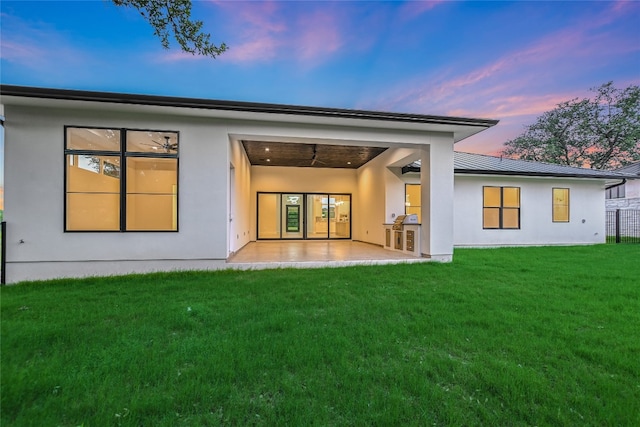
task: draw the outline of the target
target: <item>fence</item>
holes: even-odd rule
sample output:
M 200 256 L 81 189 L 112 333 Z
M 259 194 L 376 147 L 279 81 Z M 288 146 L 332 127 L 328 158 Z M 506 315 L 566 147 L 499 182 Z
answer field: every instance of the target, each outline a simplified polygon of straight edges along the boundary
M 0 224 L 0 285 L 4 285 L 6 282 L 6 222 L 2 221 Z
M 607 243 L 640 243 L 640 210 L 622 209 L 615 210 L 610 210 L 606 211 L 606 225 Z

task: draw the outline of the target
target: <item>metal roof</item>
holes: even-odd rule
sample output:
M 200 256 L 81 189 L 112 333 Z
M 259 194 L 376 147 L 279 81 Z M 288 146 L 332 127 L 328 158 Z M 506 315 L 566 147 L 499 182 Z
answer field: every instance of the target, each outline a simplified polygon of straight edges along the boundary
M 520 160 L 516 160 L 508 158 L 477 154 L 458 152 L 454 152 L 454 172 L 457 174 L 475 174 L 498 175 L 554 177 L 596 178 L 605 179 L 623 179 L 636 178 L 632 174 L 616 171 L 608 171 L 573 167 L 539 162 Z M 419 171 L 420 165 L 420 161 L 408 165 L 410 171 Z
M 635 175 L 636 177 L 640 177 L 640 162 L 637 162 L 615 170 L 615 172 L 625 173 L 628 174 Z

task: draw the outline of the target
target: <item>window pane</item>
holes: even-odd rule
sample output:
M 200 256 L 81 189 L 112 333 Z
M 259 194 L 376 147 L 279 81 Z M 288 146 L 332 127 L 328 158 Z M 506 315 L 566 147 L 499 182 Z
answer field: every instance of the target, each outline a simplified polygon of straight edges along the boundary
M 120 190 L 120 177 L 119 158 L 112 156 L 96 156 L 74 155 L 67 155 L 66 167 L 67 169 L 67 192 L 108 193 L 118 193 Z
M 67 196 L 66 229 L 73 231 L 86 231 L 109 230 L 115 231 L 119 230 L 120 205 L 119 193 L 111 194 L 69 193 Z
M 508 229 L 515 229 L 519 228 L 519 209 L 514 209 L 504 208 L 503 211 L 503 228 Z
M 560 204 L 561 205 L 568 205 L 568 197 L 569 191 L 568 189 L 558 188 L 554 188 L 553 191 L 553 203 L 556 205 Z
M 553 222 L 569 222 L 569 189 L 563 188 L 553 188 Z
M 104 129 L 72 128 L 67 128 L 66 149 L 83 150 L 106 151 L 120 151 L 120 130 Z
M 519 198 L 520 190 L 518 187 L 503 187 L 503 207 L 520 207 L 520 202 Z
M 307 239 L 325 239 L 329 237 L 329 217 L 335 217 L 335 206 L 331 212 L 330 209 L 328 195 L 307 194 Z
M 499 216 L 500 208 L 483 208 L 483 228 L 500 228 L 499 220 Z
M 174 190 L 177 185 L 177 168 L 178 164 L 177 159 L 149 158 L 145 158 L 127 157 L 127 193 L 173 194 Z
M 334 217 L 330 219 L 330 238 L 350 238 L 350 211 L 351 197 L 348 195 L 330 195 L 330 203 L 333 203 L 335 213 Z
M 405 201 L 405 214 L 416 214 L 418 217 L 418 222 L 421 222 L 421 184 L 409 184 L 404 188 L 406 188 Z
M 410 184 L 406 186 L 406 201 L 405 199 L 406 206 L 421 206 L 421 184 Z
M 483 187 L 484 195 L 484 207 L 501 207 L 501 197 L 500 193 L 501 187 Z
M 411 214 L 415 214 L 418 216 L 418 220 L 420 223 L 420 217 L 421 211 L 420 207 L 415 207 L 411 206 L 413 207 L 406 207 L 405 212 L 407 215 Z
M 258 239 L 280 238 L 280 217 L 281 196 L 278 194 L 258 194 Z
M 556 222 L 569 222 L 569 211 L 568 206 L 555 205 L 553 208 L 553 221 Z
M 127 144 L 126 151 L 131 152 L 167 154 L 178 154 L 178 134 L 174 132 L 135 131 L 127 131 Z
M 302 238 L 304 231 L 302 214 L 303 216 L 303 210 L 304 194 L 282 194 L 280 198 L 282 203 L 280 210 L 283 214 L 281 217 L 282 238 Z
M 177 230 L 177 194 L 170 195 L 144 194 L 127 194 L 127 221 L 126 226 L 127 230 L 152 230 L 173 231 Z

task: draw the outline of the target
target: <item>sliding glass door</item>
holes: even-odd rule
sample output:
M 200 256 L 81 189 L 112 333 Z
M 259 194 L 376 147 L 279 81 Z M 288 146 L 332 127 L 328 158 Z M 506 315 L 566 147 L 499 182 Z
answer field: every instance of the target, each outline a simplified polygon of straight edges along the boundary
M 330 217 L 329 237 L 333 239 L 351 238 L 351 224 L 350 220 L 351 216 L 351 195 L 330 195 L 329 202 L 333 204 L 333 217 Z
M 258 193 L 258 239 L 351 239 L 351 194 L 272 193 Z
M 307 194 L 307 211 L 306 230 L 308 239 L 328 239 L 328 215 L 327 210 L 326 195 Z
M 281 201 L 281 207 L 282 211 L 281 220 L 281 225 L 282 233 L 281 238 L 286 239 L 300 239 L 304 237 L 303 216 L 303 208 L 304 194 L 282 194 Z

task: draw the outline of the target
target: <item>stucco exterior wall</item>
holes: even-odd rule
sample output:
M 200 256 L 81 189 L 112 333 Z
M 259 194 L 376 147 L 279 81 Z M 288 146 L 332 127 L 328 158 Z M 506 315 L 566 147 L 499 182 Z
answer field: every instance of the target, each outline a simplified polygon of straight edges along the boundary
M 393 222 L 396 216 L 405 213 L 405 185 L 408 179 L 401 174 L 401 167 L 419 159 L 422 161 L 422 172 L 416 183 L 421 183 L 422 198 L 421 215 L 422 219 L 421 230 L 421 249 L 423 255 L 439 261 L 451 261 L 453 253 L 453 140 L 450 135 L 434 134 L 423 140 L 422 145 L 410 147 L 399 147 L 390 149 L 358 170 L 358 192 L 359 202 L 364 212 L 359 221 L 357 239 L 384 246 L 384 229 L 381 224 Z
M 227 258 L 227 185 L 229 166 L 227 158 L 228 138 L 224 127 L 219 122 L 183 116 L 157 115 L 58 109 L 41 109 L 33 107 L 5 106 L 5 153 L 8 160 L 5 167 L 5 219 L 7 223 L 7 280 L 13 282 L 22 280 L 57 277 L 100 274 L 116 274 L 134 271 L 151 271 L 183 266 L 183 261 L 189 260 L 189 268 L 208 268 L 207 261 L 216 262 Z M 178 222 L 179 232 L 64 232 L 64 125 L 180 131 L 180 148 L 178 193 L 179 213 Z
M 556 245 L 605 243 L 604 181 L 587 179 L 562 179 L 535 177 L 507 177 L 455 175 L 454 225 L 454 245 L 459 246 L 479 246 Z M 521 200 L 520 223 L 520 230 L 484 230 L 482 224 L 483 200 L 483 186 L 499 186 L 520 187 Z M 570 222 L 552 222 L 552 188 L 570 188 Z
M 252 207 L 251 190 L 251 174 L 252 168 L 240 142 L 236 140 L 229 140 L 230 151 L 229 182 L 227 186 L 229 193 L 228 197 L 229 203 L 228 209 L 229 245 L 228 254 L 235 253 L 251 241 L 251 233 L 253 226 L 251 211 Z
M 378 245 L 384 245 L 384 229 L 383 224 L 393 222 L 396 216 L 404 213 L 404 183 L 401 176 L 397 174 L 393 168 L 397 165 L 405 165 L 419 157 L 419 151 L 414 148 L 390 148 L 358 170 L 358 184 L 357 203 L 361 207 L 360 214 L 354 218 L 354 239 Z
M 256 238 L 256 191 L 336 192 L 352 194 L 352 239 L 383 244 L 383 224 L 392 213 L 403 213 L 403 182 L 388 167 L 401 165 L 409 153 L 417 153 L 423 144 L 443 144 L 445 163 L 452 153 L 453 135 L 396 129 L 352 125 L 346 126 L 304 123 L 301 118 L 288 116 L 274 117 L 271 122 L 257 120 L 249 114 L 246 120 L 191 116 L 187 110 L 126 107 L 91 104 L 91 109 L 75 102 L 56 104 L 52 101 L 49 106 L 5 105 L 5 219 L 7 223 L 7 244 L 6 273 L 8 283 L 28 280 L 184 269 L 211 269 L 224 268 L 228 256 Z M 178 232 L 64 232 L 64 126 L 119 128 L 179 132 L 178 215 Z M 251 166 L 240 143 L 242 138 L 254 138 L 284 142 L 309 142 L 391 147 L 380 158 L 358 170 L 291 168 L 263 168 Z M 438 202 L 453 205 L 452 194 Z

